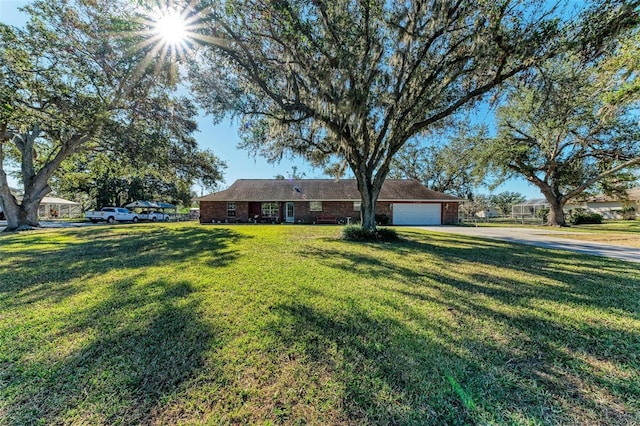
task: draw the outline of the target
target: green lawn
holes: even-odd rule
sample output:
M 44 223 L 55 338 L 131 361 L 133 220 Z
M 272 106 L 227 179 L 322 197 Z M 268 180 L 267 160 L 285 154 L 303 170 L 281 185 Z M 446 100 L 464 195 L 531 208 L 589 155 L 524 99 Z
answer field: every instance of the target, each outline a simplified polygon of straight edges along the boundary
M 572 230 L 576 230 L 595 233 L 640 233 L 640 220 L 606 220 L 601 224 L 589 224 L 575 225 L 571 227 Z
M 558 228 L 556 227 L 548 227 L 538 221 L 538 223 L 528 222 L 523 223 L 517 222 L 512 219 L 492 219 L 486 222 L 479 221 L 475 222 L 464 222 L 461 226 L 494 227 L 516 227 L 533 228 L 557 230 L 565 230 L 595 233 L 640 233 L 640 219 L 636 220 L 605 220 L 600 224 L 589 224 L 573 225 L 567 224 L 567 227 Z
M 403 242 L 358 244 L 339 241 L 339 226 L 204 226 L 193 224 L 140 224 L 40 231 L 0 236 L 0 424 L 418 424 L 640 424 L 640 265 L 488 240 L 406 229 L 399 230 Z

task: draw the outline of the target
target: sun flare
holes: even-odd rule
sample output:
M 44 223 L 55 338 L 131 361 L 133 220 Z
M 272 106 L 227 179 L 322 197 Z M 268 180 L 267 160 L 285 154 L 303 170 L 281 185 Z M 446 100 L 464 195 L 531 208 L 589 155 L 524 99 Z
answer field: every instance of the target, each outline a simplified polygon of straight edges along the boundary
M 189 37 L 188 24 L 186 20 L 181 15 L 176 12 L 168 12 L 158 18 L 155 24 L 155 31 L 166 45 L 174 47 L 182 46 L 187 42 Z
M 140 30 L 134 31 L 133 35 L 140 37 L 140 41 L 134 46 L 135 50 L 146 52 L 144 58 L 136 67 L 141 72 L 151 66 L 155 67 L 155 72 L 160 73 L 166 71 L 166 64 L 181 64 L 188 60 L 198 47 L 203 44 L 215 44 L 220 42 L 218 38 L 205 35 L 207 24 L 205 18 L 209 12 L 208 8 L 201 5 L 201 0 L 138 0 L 140 4 L 137 9 L 139 15 Z

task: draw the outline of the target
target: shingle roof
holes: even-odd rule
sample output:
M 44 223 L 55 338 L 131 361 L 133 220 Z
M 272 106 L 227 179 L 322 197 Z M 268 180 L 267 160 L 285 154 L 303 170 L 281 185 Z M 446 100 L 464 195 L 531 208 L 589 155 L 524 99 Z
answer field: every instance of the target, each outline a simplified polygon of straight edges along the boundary
M 198 198 L 199 201 L 294 201 L 303 199 L 307 200 L 328 201 L 360 200 L 360 194 L 357 189 L 357 183 L 355 179 L 348 180 L 316 179 L 293 180 L 277 179 L 241 179 L 234 182 L 228 189 Z M 415 180 L 389 180 L 384 181 L 378 200 L 383 201 L 423 200 L 438 201 L 462 201 L 460 198 L 430 190 Z
M 543 205 L 547 205 L 549 204 L 547 200 L 543 198 L 535 198 L 537 199 L 532 199 L 524 201 L 524 202 L 513 205 L 513 207 L 520 206 L 530 206 Z
M 640 187 L 638 188 L 632 188 L 627 191 L 627 197 L 615 196 L 609 196 L 604 194 L 600 194 L 596 195 L 583 197 L 579 196 L 569 201 L 572 202 L 608 202 L 627 201 L 625 200 L 634 201 L 640 201 Z

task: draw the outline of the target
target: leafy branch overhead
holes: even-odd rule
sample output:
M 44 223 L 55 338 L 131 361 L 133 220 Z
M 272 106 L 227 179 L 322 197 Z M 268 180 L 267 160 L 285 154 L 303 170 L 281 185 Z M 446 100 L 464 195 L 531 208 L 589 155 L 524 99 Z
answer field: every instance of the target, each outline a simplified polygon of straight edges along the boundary
M 202 12 L 203 33 L 211 42 L 192 65 L 191 76 L 201 104 L 218 117 L 228 111 L 244 118 L 242 146 L 276 161 L 289 152 L 303 156 L 317 164 L 325 164 L 336 159 L 345 163 L 358 181 L 362 197 L 363 227 L 374 227 L 373 206 L 394 156 L 409 140 L 436 127 L 443 126 L 451 115 L 474 104 L 478 99 L 514 75 L 564 51 L 580 48 L 585 57 L 599 54 L 606 38 L 635 22 L 635 6 L 627 2 L 591 2 L 578 16 L 551 6 L 545 1 L 519 2 L 459 1 L 455 2 L 311 1 L 300 0 L 284 1 L 248 0 L 210 4 Z
M 220 178 L 220 161 L 213 161 L 201 169 L 202 163 L 217 159 L 209 153 L 199 153 L 192 135 L 196 128 L 194 120 L 194 105 L 173 95 L 177 83 L 175 65 L 165 61 L 162 53 L 148 42 L 149 30 L 141 9 L 126 1 L 101 2 L 78 0 L 37 0 L 23 9 L 31 17 L 24 29 L 0 24 L 0 49 L 3 53 L 3 60 L 0 64 L 0 127 L 2 131 L 0 149 L 0 202 L 9 222 L 8 229 L 37 225 L 37 207 L 41 199 L 52 190 L 49 183 L 67 159 L 82 150 L 117 151 L 121 155 L 152 162 L 160 167 L 169 165 L 186 179 L 201 178 L 209 183 Z M 24 187 L 24 198 L 19 203 L 8 191 L 5 161 L 17 162 Z M 181 161 L 188 156 L 193 162 Z
M 611 85 L 606 82 L 609 76 L 604 67 L 611 59 L 589 64 L 572 55 L 564 55 L 542 65 L 526 79 L 515 82 L 509 89 L 506 103 L 498 112 L 498 135 L 480 142 L 481 163 L 488 169 L 496 171 L 504 176 L 522 176 L 539 188 L 550 205 L 549 224 L 562 226 L 565 222 L 562 208 L 570 200 L 598 184 L 606 189 L 625 189 L 625 185 L 637 177 L 631 172 L 640 162 L 640 128 L 637 124 L 637 112 L 632 104 L 619 105 L 613 110 L 607 108 L 607 100 L 611 94 Z

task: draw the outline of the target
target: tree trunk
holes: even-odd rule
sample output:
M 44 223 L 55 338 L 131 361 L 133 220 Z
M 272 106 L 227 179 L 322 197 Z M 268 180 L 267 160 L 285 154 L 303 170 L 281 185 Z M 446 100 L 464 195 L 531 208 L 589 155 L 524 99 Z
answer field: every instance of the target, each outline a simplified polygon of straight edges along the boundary
M 69 155 L 89 137 L 81 135 L 75 136 L 61 148 L 54 158 L 43 165 L 37 173 L 34 164 L 34 147 L 35 141 L 41 132 L 39 125 L 35 125 L 31 130 L 14 137 L 13 141 L 20 152 L 22 177 L 24 184 L 24 193 L 22 199 L 19 203 L 9 191 L 7 177 L 3 167 L 4 156 L 0 144 L 0 197 L 7 221 L 7 227 L 4 231 L 11 231 L 27 229 L 40 226 L 38 220 L 38 209 L 41 201 L 51 190 L 48 181 L 54 172 Z
M 34 178 L 31 185 L 25 187 L 25 191 L 21 203 L 10 193 L 5 172 L 0 169 L 0 199 L 7 223 L 6 232 L 29 229 L 40 226 L 38 220 L 38 210 L 40 203 L 46 194 L 50 192 L 45 176 L 40 175 Z
M 7 226 L 4 231 L 6 232 L 16 230 L 18 227 L 18 221 L 19 205 L 13 202 L 2 197 L 2 206 L 5 218 L 7 222 Z
M 553 203 L 550 202 L 550 212 L 549 210 L 546 226 L 566 226 L 565 217 L 564 210 L 563 212 L 564 203 L 558 202 L 557 201 Z
M 565 215 L 563 210 L 565 203 L 564 197 L 554 194 L 552 190 L 542 190 L 543 194 L 550 207 L 550 210 L 548 214 L 546 225 L 549 226 L 566 226 L 565 219 Z
M 357 177 L 358 189 L 361 195 L 361 225 L 363 229 L 373 231 L 376 229 L 375 208 L 378 196 L 381 188 L 375 186 L 370 177 L 359 175 Z
M 20 204 L 13 196 L 8 200 L 3 196 L 3 209 L 7 223 L 6 232 L 29 229 L 40 226 L 38 220 L 38 208 L 40 204 L 41 198 L 36 200 L 26 200 L 27 196 Z

